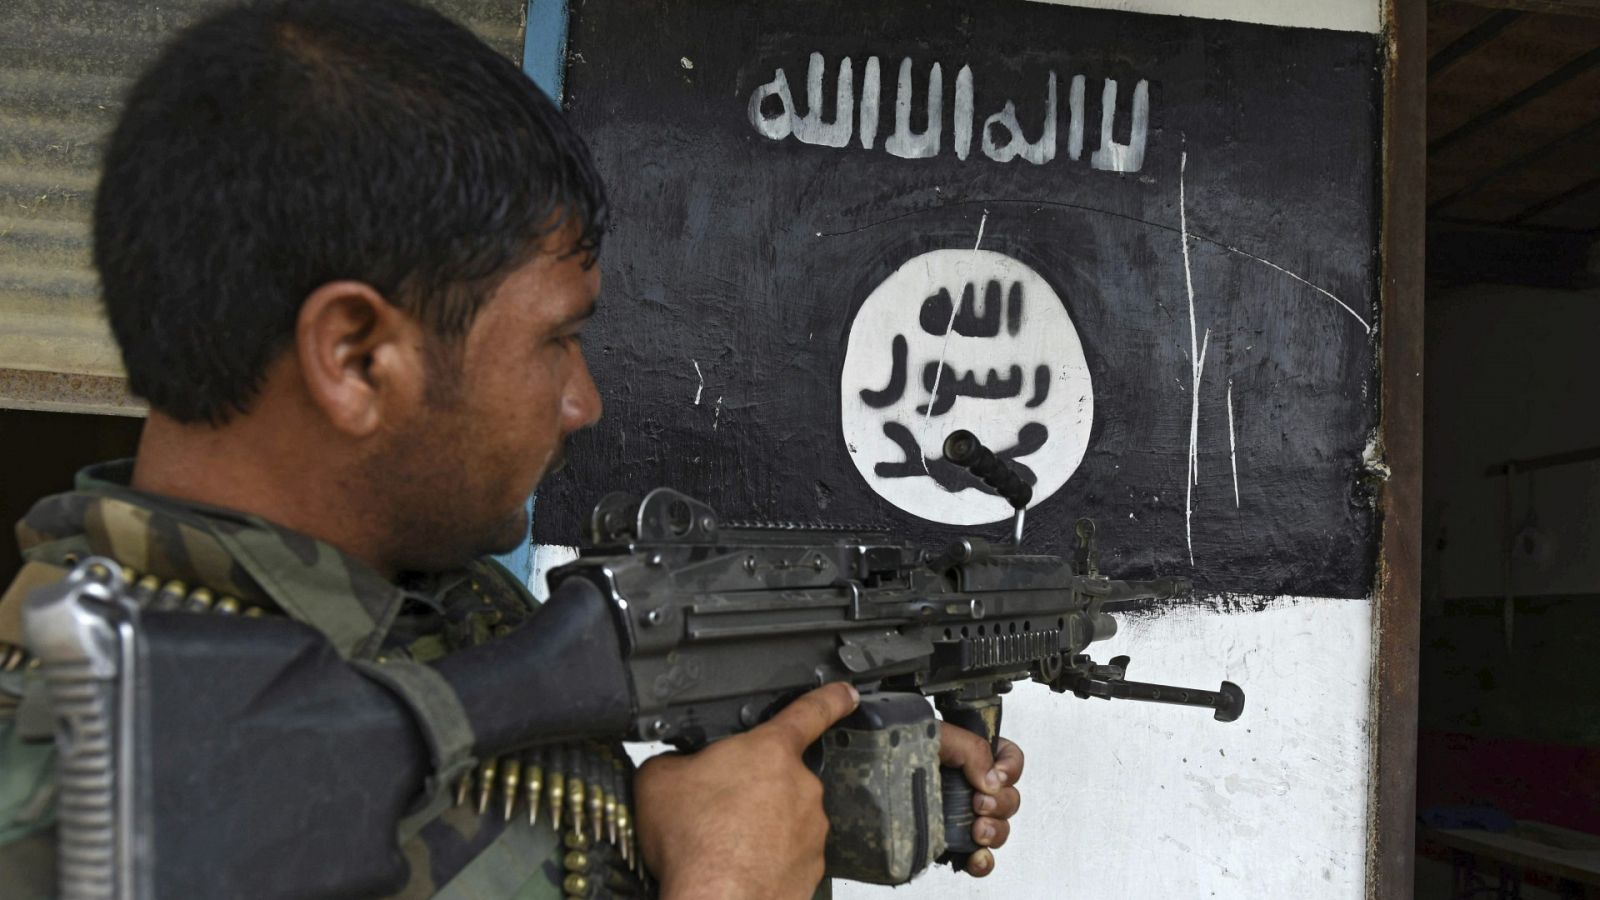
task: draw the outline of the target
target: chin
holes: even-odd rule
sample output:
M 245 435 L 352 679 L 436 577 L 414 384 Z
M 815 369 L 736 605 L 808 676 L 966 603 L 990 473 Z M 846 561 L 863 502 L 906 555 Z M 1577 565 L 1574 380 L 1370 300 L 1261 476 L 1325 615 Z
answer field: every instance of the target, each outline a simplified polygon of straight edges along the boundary
M 500 555 L 510 553 L 518 549 L 529 539 L 531 524 L 525 500 L 517 506 L 515 510 L 494 533 L 493 539 L 488 542 L 483 554 Z

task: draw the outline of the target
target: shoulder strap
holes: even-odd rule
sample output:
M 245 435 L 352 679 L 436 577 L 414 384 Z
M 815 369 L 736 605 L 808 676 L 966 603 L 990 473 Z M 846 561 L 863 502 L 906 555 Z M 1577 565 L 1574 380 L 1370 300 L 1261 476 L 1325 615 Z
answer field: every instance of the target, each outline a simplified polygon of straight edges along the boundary
M 425 796 L 427 800 L 421 813 L 408 818 L 401 829 L 411 831 L 402 838 L 409 839 L 422 824 L 433 819 L 448 806 L 448 788 L 477 763 L 472 754 L 475 737 L 467 712 L 455 690 L 445 678 L 429 666 L 401 660 L 378 662 L 357 659 L 349 661 L 361 672 L 393 692 L 410 708 L 414 723 L 421 732 L 430 749 L 434 771 L 427 779 Z

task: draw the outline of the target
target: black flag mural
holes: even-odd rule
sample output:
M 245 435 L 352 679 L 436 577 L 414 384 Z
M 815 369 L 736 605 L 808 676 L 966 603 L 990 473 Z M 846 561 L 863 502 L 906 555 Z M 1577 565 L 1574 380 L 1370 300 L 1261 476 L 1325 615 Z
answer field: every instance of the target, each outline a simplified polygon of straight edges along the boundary
M 1020 2 L 656 2 L 615 0 L 572 7 L 566 87 L 569 115 L 593 148 L 612 198 L 615 224 L 603 254 L 604 291 L 586 348 L 607 406 L 600 426 L 573 439 L 569 468 L 544 486 L 536 504 L 535 538 L 542 543 L 575 544 L 588 509 L 603 492 L 670 485 L 702 498 L 728 518 L 881 523 L 935 547 L 959 534 L 1008 535 L 1009 505 L 972 477 L 938 458 L 947 433 L 970 429 L 1034 486 L 1026 543 L 1056 553 L 1068 549 L 1077 517 L 1095 518 L 1104 567 L 1126 575 L 1189 575 L 1204 591 L 1354 597 L 1370 593 L 1377 539 L 1364 460 L 1376 418 L 1378 37 Z

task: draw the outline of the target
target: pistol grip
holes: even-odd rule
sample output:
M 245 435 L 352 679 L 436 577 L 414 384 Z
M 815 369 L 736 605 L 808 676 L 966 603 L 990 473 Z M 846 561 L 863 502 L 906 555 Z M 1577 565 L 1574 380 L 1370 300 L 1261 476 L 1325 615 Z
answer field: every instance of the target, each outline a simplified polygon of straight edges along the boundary
M 947 863 L 959 871 L 965 870 L 972 854 L 980 850 L 971 833 L 977 816 L 974 807 L 974 791 L 962 769 L 954 767 L 940 767 L 946 853 L 938 861 Z M 995 696 L 972 701 L 940 698 L 938 708 L 946 722 L 974 733 L 988 740 L 992 752 L 997 752 L 1001 719 L 1001 698 Z

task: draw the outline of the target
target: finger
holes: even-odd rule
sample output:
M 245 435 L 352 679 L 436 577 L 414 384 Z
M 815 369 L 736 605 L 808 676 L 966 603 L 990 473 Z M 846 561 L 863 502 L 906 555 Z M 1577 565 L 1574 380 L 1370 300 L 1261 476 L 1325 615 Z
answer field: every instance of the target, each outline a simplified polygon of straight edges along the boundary
M 1021 748 L 1013 742 L 1002 737 L 999 741 L 999 749 L 995 762 L 995 767 L 1007 773 L 1006 783 L 1013 786 L 1021 780 L 1025 761 Z
M 855 688 L 847 682 L 834 682 L 815 689 L 799 697 L 765 723 L 752 731 L 763 730 L 777 735 L 798 754 L 820 738 L 827 729 L 856 708 L 859 696 Z
M 670 777 L 665 773 L 669 773 L 672 769 L 685 755 L 678 752 L 673 751 L 660 754 L 645 761 L 638 769 L 636 776 L 636 785 L 644 785 L 648 789 L 653 779 L 657 777 Z
M 1019 791 L 1015 788 L 1008 787 L 993 795 L 975 793 L 973 803 L 974 811 L 980 815 L 1000 819 L 1008 819 L 1016 814 L 1020 807 L 1021 799 Z
M 980 848 L 970 856 L 966 869 L 967 873 L 973 877 L 981 878 L 985 877 L 993 871 L 994 865 L 994 858 L 992 853 L 987 849 Z
M 974 823 L 972 830 L 973 834 L 973 840 L 981 847 L 998 848 L 1004 845 L 1009 836 L 1010 825 L 1006 820 L 983 817 L 979 817 Z
M 987 741 L 972 732 L 947 723 L 941 723 L 940 760 L 942 766 L 961 768 L 972 788 L 993 795 L 1002 788 L 1009 774 L 994 768 L 993 756 Z

